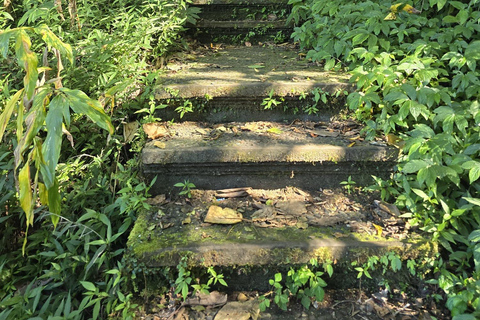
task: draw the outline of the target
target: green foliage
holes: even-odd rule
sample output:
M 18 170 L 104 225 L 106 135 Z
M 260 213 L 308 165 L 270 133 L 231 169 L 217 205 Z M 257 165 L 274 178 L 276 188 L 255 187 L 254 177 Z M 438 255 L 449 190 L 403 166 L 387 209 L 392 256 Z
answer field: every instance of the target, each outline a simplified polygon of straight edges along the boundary
M 195 188 L 196 186 L 188 180 L 183 181 L 185 182 L 180 182 L 175 184 L 174 187 L 177 187 L 182 188 L 182 189 L 179 194 L 180 195 L 185 195 L 189 198 L 191 198 L 191 190 Z
M 354 191 L 356 183 L 356 182 L 352 180 L 351 176 L 350 175 L 346 181 L 344 181 L 340 182 L 341 186 L 342 184 L 345 190 L 346 190 L 348 194 L 350 194 Z
M 16 114 L 16 130 L 15 169 L 19 168 L 18 178 L 18 189 L 20 205 L 25 213 L 27 229 L 33 225 L 34 217 L 33 211 L 36 200 L 37 185 L 40 200 L 47 204 L 52 215 L 52 222 L 56 227 L 60 213 L 61 201 L 58 189 L 58 181 L 56 177 L 56 168 L 59 160 L 63 133 L 73 140 L 71 135 L 67 130 L 71 118 L 70 109 L 77 114 L 85 114 L 97 125 L 107 130 L 112 134 L 114 130 L 109 118 L 98 101 L 92 100 L 79 90 L 71 90 L 63 87 L 60 79 L 45 84 L 46 76 L 41 80 L 41 85 L 37 87 L 37 80 L 39 75 L 37 67 L 38 61 L 36 54 L 30 50 L 32 45 L 31 40 L 27 32 L 33 32 L 41 36 L 47 47 L 52 47 L 58 59 L 57 64 L 57 79 L 62 69 L 61 54 L 66 56 L 72 64 L 73 60 L 72 50 L 69 45 L 63 43 L 50 30 L 45 24 L 35 28 L 18 28 L 0 32 L 0 49 L 4 58 L 7 57 L 10 39 L 15 39 L 15 50 L 18 64 L 25 70 L 24 87 L 11 97 L 0 116 L 0 141 L 2 140 L 8 125 L 13 122 L 12 115 Z M 32 172 L 30 167 L 33 162 L 36 172 Z M 41 138 L 41 132 L 46 132 L 45 140 Z
M 187 298 L 190 292 L 190 288 L 192 289 L 191 294 L 193 296 L 198 292 L 208 294 L 210 289 L 212 285 L 216 285 L 218 283 L 223 286 L 228 286 L 224 278 L 223 274 L 218 274 L 212 266 L 211 266 L 206 269 L 208 279 L 206 283 L 200 283 L 200 277 L 197 277 L 197 283 L 191 284 L 194 279 L 193 272 L 188 269 L 187 262 L 188 258 L 184 256 L 181 260 L 177 266 L 178 273 L 176 279 L 174 279 L 175 294 L 180 294 L 183 300 Z
M 263 99 L 261 106 L 263 106 L 265 110 L 269 110 L 280 105 L 284 100 L 281 96 L 278 101 L 275 97 L 274 99 L 274 92 L 273 88 L 270 92 L 268 97 Z
M 397 14 L 396 20 L 384 20 L 393 3 L 366 1 L 358 3 L 346 3 L 342 1 L 292 0 L 293 10 L 289 19 L 297 24 L 293 36 L 307 52 L 307 57 L 324 64 L 326 70 L 347 70 L 352 74 L 351 81 L 357 85 L 357 91 L 350 94 L 347 99 L 348 106 L 366 125 L 364 133 L 369 140 L 379 133 L 394 133 L 405 137 L 397 172 L 389 183 L 377 179 L 377 187 L 385 198 L 395 197 L 397 204 L 410 212 L 411 222 L 432 235 L 432 240 L 438 240 L 450 253 L 449 261 L 456 271 L 442 270 L 448 280 L 439 284 L 455 302 L 447 304 L 455 315 L 471 312 L 478 317 L 478 279 L 476 252 L 477 246 L 473 232 L 479 228 L 480 210 L 478 195 L 480 187 L 480 174 L 478 158 L 480 149 L 480 116 L 478 99 L 480 88 L 478 62 L 480 49 L 480 4 L 477 0 L 465 1 L 427 1 L 416 4 L 422 12 L 418 15 L 401 12 Z M 466 308 L 457 308 L 458 303 Z M 446 283 L 456 283 L 452 287 Z
M 287 310 L 287 306 L 289 301 L 292 296 L 299 300 L 304 307 L 308 310 L 313 300 L 319 302 L 323 300 L 324 296 L 324 290 L 323 288 L 327 286 L 326 282 L 322 279 L 324 272 L 318 270 L 319 266 L 316 259 L 312 259 L 310 262 L 311 267 L 304 265 L 297 269 L 291 268 L 288 272 L 285 281 L 283 281 L 283 277 L 281 273 L 276 273 L 274 279 L 270 279 L 269 283 L 273 288 L 272 292 L 274 295 L 273 301 L 283 310 Z M 270 306 L 270 301 L 267 297 L 270 293 L 267 294 L 259 298 L 260 304 L 260 309 L 263 311 Z M 331 277 L 333 273 L 333 269 L 331 261 L 327 261 L 322 267 L 325 272 Z

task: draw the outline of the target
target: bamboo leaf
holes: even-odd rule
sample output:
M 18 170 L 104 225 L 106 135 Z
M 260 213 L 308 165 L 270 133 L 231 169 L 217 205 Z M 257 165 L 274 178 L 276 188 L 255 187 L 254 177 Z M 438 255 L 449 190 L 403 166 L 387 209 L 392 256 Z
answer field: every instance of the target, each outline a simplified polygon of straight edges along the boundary
M 29 225 L 33 225 L 33 201 L 32 190 L 30 184 L 31 184 L 30 173 L 30 168 L 27 162 L 20 171 L 18 176 L 19 188 L 19 198 L 20 204 L 25 213 L 26 217 L 26 222 L 27 226 Z
M 24 82 L 25 92 L 27 96 L 27 99 L 31 99 L 34 93 L 35 88 L 38 77 L 38 73 L 37 69 L 38 61 L 37 56 L 30 49 L 31 45 L 31 41 L 29 35 L 23 30 L 21 30 L 16 33 L 16 43 L 15 47 L 17 58 L 19 63 L 24 69 L 26 73 L 24 78 Z
M 59 191 L 59 186 L 58 181 L 55 177 L 53 186 L 48 189 L 48 203 L 49 211 L 54 214 L 51 215 L 51 220 L 55 228 L 56 228 L 57 225 L 59 221 L 61 212 L 61 199 Z
M 88 116 L 93 122 L 102 128 L 106 130 L 112 135 L 114 131 L 114 128 L 111 122 L 110 118 L 105 112 L 103 108 L 99 102 L 95 100 L 91 99 L 83 92 L 79 90 L 73 90 L 65 88 L 58 89 L 65 94 L 70 106 L 76 113 L 80 114 L 84 114 Z
M 0 116 L 0 141 L 2 140 L 6 127 L 8 123 L 15 108 L 15 106 L 19 99 L 23 93 L 23 89 L 21 89 L 9 100 L 5 107 L 5 108 Z
M 12 36 L 16 36 L 16 33 L 20 31 L 17 29 L 12 29 L 10 30 L 5 30 L 0 32 L 0 52 L 3 57 L 6 58 L 7 56 L 9 44 L 9 41 Z
M 42 174 L 47 189 L 50 189 L 54 185 L 55 175 L 55 171 L 58 161 L 60 155 L 62 135 L 62 130 L 63 108 L 69 107 L 62 95 L 58 95 L 49 103 L 49 110 L 46 118 L 47 136 L 42 147 L 42 151 L 45 161 L 45 165 L 40 168 L 43 169 Z
M 70 45 L 61 41 L 49 28 L 48 26 L 44 24 L 34 29 L 36 33 L 41 35 L 43 39 L 48 46 L 53 47 L 60 51 L 63 55 L 67 57 L 71 64 L 73 64 L 73 53 L 72 49 Z

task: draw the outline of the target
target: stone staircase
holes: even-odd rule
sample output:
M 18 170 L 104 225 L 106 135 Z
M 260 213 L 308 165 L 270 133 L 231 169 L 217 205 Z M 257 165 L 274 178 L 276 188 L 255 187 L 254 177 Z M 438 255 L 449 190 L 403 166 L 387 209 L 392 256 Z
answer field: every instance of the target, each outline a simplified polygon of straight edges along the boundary
M 398 150 L 381 141 L 369 142 L 363 140 L 360 133 L 361 126 L 343 115 L 344 93 L 353 90 L 346 74 L 329 72 L 305 59 L 293 43 L 275 43 L 276 35 L 286 31 L 285 18 L 289 11 L 286 1 L 276 0 L 196 0 L 193 4 L 203 10 L 197 25 L 191 28 L 189 35 L 200 41 L 188 54 L 182 53 L 170 59 L 155 94 L 158 101 L 168 106 L 157 114 L 166 121 L 143 126 L 149 138 L 142 155 L 144 177 L 149 181 L 156 179 L 151 191 L 156 197 L 151 200 L 154 209 L 140 213 L 129 239 L 129 256 L 134 265 L 153 270 L 158 267 L 177 265 L 182 257 L 187 257 L 190 266 L 272 266 L 277 267 L 305 263 L 314 257 L 320 261 L 341 261 L 348 266 L 352 260 L 365 261 L 370 255 L 395 250 L 403 259 L 434 254 L 437 248 L 417 235 L 411 234 L 397 212 L 373 205 L 373 198 L 359 204 L 353 195 L 338 196 L 338 191 L 331 191 L 347 183 L 348 187 L 369 185 L 373 182 L 371 176 L 387 177 L 393 169 Z M 251 37 L 260 26 L 268 26 L 258 39 Z M 216 221 L 206 219 L 212 211 L 220 211 Z M 184 196 L 178 197 L 178 191 L 183 191 Z M 238 43 L 231 46 L 226 40 Z

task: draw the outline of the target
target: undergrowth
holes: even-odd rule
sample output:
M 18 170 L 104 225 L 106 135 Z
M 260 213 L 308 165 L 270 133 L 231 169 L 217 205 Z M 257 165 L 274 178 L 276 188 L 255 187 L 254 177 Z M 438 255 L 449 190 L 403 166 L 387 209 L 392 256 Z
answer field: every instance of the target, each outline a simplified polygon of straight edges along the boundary
M 370 1 L 355 2 L 306 0 L 289 0 L 293 7 L 289 20 L 297 24 L 292 36 L 307 53 L 307 57 L 324 65 L 325 70 L 343 70 L 351 73 L 351 80 L 358 88 L 346 98 L 348 106 L 366 125 L 364 133 L 369 140 L 378 135 L 395 135 L 397 141 L 402 140 L 399 164 L 392 179 L 385 181 L 378 179 L 378 187 L 385 200 L 393 201 L 407 212 L 412 224 L 417 225 L 445 248 L 448 261 L 430 281 L 438 283 L 448 296 L 447 305 L 455 319 L 477 319 L 480 315 L 480 239 L 479 235 L 480 215 L 480 160 L 480 107 L 478 99 L 480 92 L 479 69 L 477 65 L 480 58 L 480 0 L 458 1 L 434 0 L 410 2 L 421 13 L 413 14 L 400 10 L 393 18 L 387 18 L 394 3 Z

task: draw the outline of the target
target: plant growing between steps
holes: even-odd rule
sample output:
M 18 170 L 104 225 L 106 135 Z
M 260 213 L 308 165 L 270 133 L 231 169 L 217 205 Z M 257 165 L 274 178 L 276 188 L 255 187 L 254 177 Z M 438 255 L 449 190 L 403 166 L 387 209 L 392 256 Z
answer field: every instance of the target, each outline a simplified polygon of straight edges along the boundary
M 192 196 L 191 192 L 196 186 L 188 180 L 184 180 L 184 182 L 179 182 L 174 185 L 174 187 L 177 187 L 182 188 L 182 189 L 179 194 L 180 195 L 185 195 L 189 198 L 193 197 Z
M 268 296 L 272 294 L 274 295 L 273 301 L 283 310 L 287 310 L 287 305 L 291 297 L 298 299 L 304 307 L 308 310 L 313 301 L 318 302 L 322 301 L 324 297 L 324 288 L 327 284 L 322 278 L 325 272 L 331 277 L 333 273 L 332 261 L 326 261 L 322 266 L 324 272 L 317 270 L 319 266 L 317 259 L 311 259 L 310 262 L 311 267 L 304 265 L 297 269 L 290 268 L 284 281 L 281 273 L 276 273 L 274 279 L 270 279 L 269 283 L 273 288 L 273 290 L 259 297 L 261 311 L 265 311 L 269 307 L 271 302 Z

